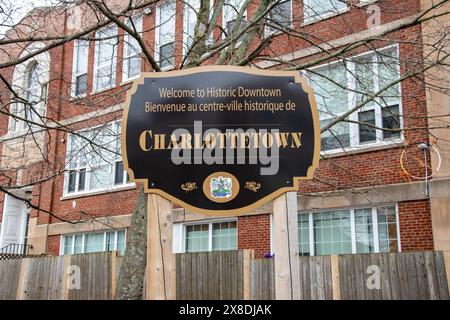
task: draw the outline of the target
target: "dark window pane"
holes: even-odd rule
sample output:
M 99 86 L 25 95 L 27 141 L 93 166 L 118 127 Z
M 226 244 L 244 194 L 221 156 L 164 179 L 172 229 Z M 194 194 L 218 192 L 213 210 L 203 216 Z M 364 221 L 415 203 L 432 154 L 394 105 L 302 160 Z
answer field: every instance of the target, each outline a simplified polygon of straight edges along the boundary
M 123 182 L 123 170 L 124 172 L 123 163 L 121 160 L 120 162 L 116 162 L 115 169 L 115 178 L 114 182 L 117 186 L 117 184 L 122 184 Z
M 77 96 L 85 94 L 87 90 L 87 74 L 83 74 L 76 77 L 75 91 L 75 95 Z
M 321 134 L 321 150 L 329 150 L 345 148 L 350 146 L 349 124 L 343 121 L 336 124 L 328 130 Z M 321 127 L 325 126 L 334 119 L 327 119 L 325 120 L 321 120 Z
M 376 139 L 376 131 L 375 127 L 369 126 L 362 124 L 361 123 L 361 122 L 366 123 L 373 125 L 375 125 L 375 112 L 374 110 L 371 110 L 367 111 L 359 112 L 358 116 L 360 124 L 359 125 L 359 142 L 362 143 L 366 142 L 375 141 Z
M 226 24 L 226 35 L 229 36 L 233 31 L 237 23 L 238 23 L 237 19 L 233 19 L 235 20 L 228 21 Z M 244 28 L 246 23 L 245 17 L 242 18 L 238 20 L 240 20 L 240 25 L 239 30 Z
M 78 191 L 83 191 L 85 188 L 85 181 L 86 173 L 86 169 L 81 169 L 79 172 L 79 176 Z
M 285 1 L 278 4 L 272 9 L 270 13 L 270 17 L 272 21 L 272 23 L 285 27 L 289 27 L 291 23 L 291 1 Z
M 76 171 L 70 171 L 69 174 L 68 188 L 68 192 L 73 192 L 75 191 L 76 179 Z
M 140 56 L 138 55 L 128 58 L 127 59 L 127 66 L 128 68 L 127 73 L 127 77 L 130 78 L 137 76 L 140 72 Z
M 174 42 L 173 42 L 160 46 L 160 67 L 162 68 L 166 68 L 173 67 L 174 65 Z
M 106 234 L 106 238 L 105 251 L 112 251 L 114 250 L 115 240 L 115 232 L 107 232 Z
M 395 106 L 391 106 L 383 108 L 382 109 L 382 122 L 383 128 L 388 129 L 396 129 L 400 128 L 399 110 L 399 106 L 397 105 L 393 105 Z M 400 131 L 397 131 L 383 130 L 383 138 L 386 139 L 391 138 L 400 137 Z

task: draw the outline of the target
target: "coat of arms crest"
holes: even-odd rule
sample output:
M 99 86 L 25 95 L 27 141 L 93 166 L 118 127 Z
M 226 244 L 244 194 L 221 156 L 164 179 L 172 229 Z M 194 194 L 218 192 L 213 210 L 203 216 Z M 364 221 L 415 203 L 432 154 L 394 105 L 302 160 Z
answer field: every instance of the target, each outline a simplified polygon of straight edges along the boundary
M 232 196 L 232 180 L 231 178 L 219 176 L 220 177 L 213 177 L 210 182 L 210 189 L 211 195 L 212 197 L 221 199 L 222 198 L 228 198 Z

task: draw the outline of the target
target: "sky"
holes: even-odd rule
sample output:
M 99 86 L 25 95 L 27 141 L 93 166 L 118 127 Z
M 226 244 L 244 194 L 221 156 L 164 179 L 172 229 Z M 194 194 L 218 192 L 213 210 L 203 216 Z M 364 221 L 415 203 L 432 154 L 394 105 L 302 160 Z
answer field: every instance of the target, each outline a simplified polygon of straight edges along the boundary
M 8 28 L 18 22 L 31 10 L 36 7 L 55 4 L 58 1 L 54 0 L 0 0 L 0 37 L 2 37 Z

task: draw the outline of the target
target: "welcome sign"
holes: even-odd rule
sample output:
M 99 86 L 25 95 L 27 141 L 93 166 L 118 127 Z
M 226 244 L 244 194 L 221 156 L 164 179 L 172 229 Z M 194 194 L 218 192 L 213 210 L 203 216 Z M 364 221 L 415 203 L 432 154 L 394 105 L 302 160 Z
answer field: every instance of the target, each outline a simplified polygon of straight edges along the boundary
M 299 179 L 310 179 L 318 165 L 320 148 L 320 131 L 317 110 L 312 90 L 298 72 L 272 71 L 262 71 L 243 67 L 215 66 L 168 72 L 143 74 L 128 93 L 122 124 L 122 145 L 123 161 L 132 181 L 144 183 L 146 192 L 158 194 L 194 212 L 212 215 L 233 215 L 247 212 L 285 192 L 298 190 Z

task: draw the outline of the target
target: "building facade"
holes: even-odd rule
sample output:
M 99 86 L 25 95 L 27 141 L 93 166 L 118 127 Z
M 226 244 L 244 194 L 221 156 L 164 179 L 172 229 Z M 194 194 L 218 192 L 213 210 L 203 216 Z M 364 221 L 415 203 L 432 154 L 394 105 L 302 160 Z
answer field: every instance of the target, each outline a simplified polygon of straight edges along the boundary
M 250 67 L 278 68 L 303 65 L 299 70 L 315 91 L 322 126 L 356 107 L 382 88 L 387 88 L 374 99 L 322 134 L 322 157 L 314 179 L 301 184 L 298 194 L 298 239 L 300 255 L 316 255 L 449 249 L 449 225 L 447 176 L 441 179 L 440 205 L 429 198 L 436 190 L 425 183 L 426 170 L 436 170 L 436 157 L 446 158 L 427 131 L 431 101 L 423 77 L 424 54 L 423 23 L 414 23 L 424 6 L 419 0 L 389 1 L 281 0 L 269 15 L 281 28 L 288 27 L 298 31 L 296 37 L 268 26 L 261 31 L 261 40 L 271 34 L 272 40 L 262 51 L 259 58 L 249 63 Z M 2 105 L 9 111 L 0 115 L 2 190 L 0 197 L 0 249 L 12 244 L 31 244 L 30 253 L 58 255 L 115 250 L 123 253 L 138 188 L 124 170 L 120 152 L 120 134 L 121 118 L 126 92 L 142 72 L 152 72 L 153 68 L 135 39 L 114 23 L 106 23 L 85 36 L 54 47 L 16 65 L 2 69 L 2 75 L 12 87 L 29 101 L 36 100 L 30 111 L 26 103 L 10 102 L 11 88 L 2 83 Z M 173 209 L 173 253 L 186 252 L 243 249 L 254 249 L 256 257 L 272 256 L 273 252 L 272 204 L 268 203 L 257 210 L 234 218 L 211 218 L 177 207 Z M 122 22 L 136 30 L 162 70 L 178 69 L 184 64 L 196 23 L 194 9 L 199 7 L 199 1 L 182 2 L 167 0 L 134 11 Z M 40 34 L 75 34 L 87 26 L 93 17 L 82 5 L 50 11 L 38 10 L 25 17 L 48 27 L 39 29 Z M 236 9 L 245 1 L 234 0 L 224 5 L 212 34 L 208 42 L 219 42 L 236 23 Z M 46 46 L 45 40 L 14 44 L 2 54 L 2 62 L 19 59 Z M 256 12 L 259 1 L 251 1 L 244 15 L 247 22 Z M 374 27 L 368 22 L 380 8 L 380 20 Z M 213 56 L 203 64 L 215 64 L 218 56 Z M 439 169 L 449 167 L 448 156 Z M 59 130 L 43 130 L 42 124 Z M 349 47 L 343 54 L 332 54 Z M 442 94 L 442 102 L 449 98 Z

